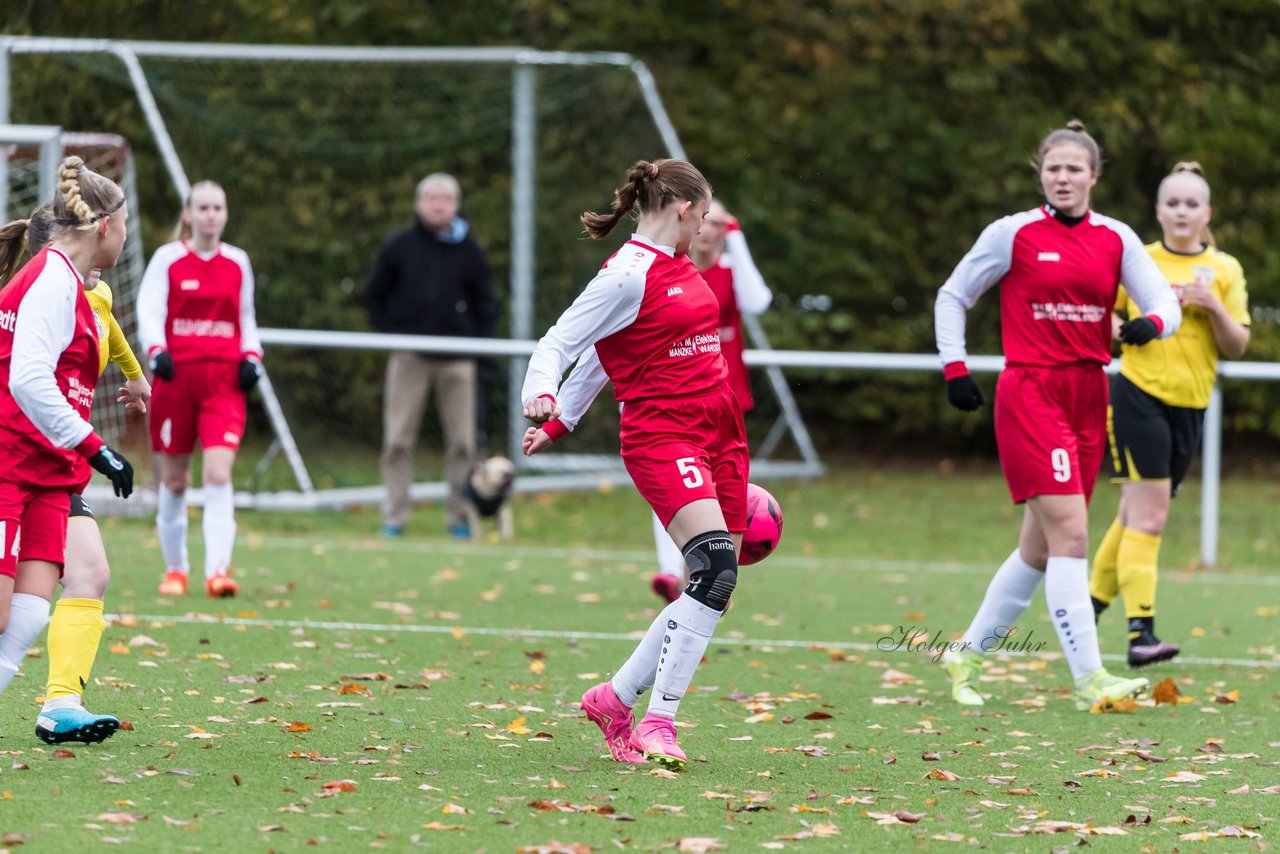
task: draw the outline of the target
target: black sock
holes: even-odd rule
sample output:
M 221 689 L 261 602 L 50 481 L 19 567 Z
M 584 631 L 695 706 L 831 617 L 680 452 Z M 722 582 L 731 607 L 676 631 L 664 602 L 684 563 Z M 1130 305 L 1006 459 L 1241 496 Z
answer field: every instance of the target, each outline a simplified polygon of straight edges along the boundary
M 1095 616 L 1095 623 L 1104 611 L 1109 607 L 1110 603 L 1099 599 L 1096 597 L 1090 596 Z
M 1129 619 L 1129 629 L 1128 633 L 1130 644 L 1149 645 L 1159 643 L 1154 633 L 1154 617 L 1136 617 Z

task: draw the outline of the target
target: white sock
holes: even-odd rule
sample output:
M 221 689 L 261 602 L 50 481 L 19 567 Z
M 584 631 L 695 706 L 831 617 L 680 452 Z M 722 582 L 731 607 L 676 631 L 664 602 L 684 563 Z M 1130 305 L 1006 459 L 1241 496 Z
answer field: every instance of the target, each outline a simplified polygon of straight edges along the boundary
M 647 712 L 674 719 L 680 700 L 686 693 L 722 613 L 698 602 L 683 592 L 680 597 L 671 605 L 655 676 L 654 687 Z
M 681 551 L 664 528 L 656 514 L 652 514 L 657 561 L 661 575 L 672 576 L 683 579 L 686 572 L 686 562 Z
M 1097 638 L 1096 625 L 1089 592 L 1088 561 L 1084 558 L 1049 556 L 1046 570 L 1045 592 L 1049 613 L 1060 640 L 1074 679 L 1078 679 L 1102 666 Z
M 671 603 L 655 617 L 644 637 L 624 664 L 620 667 L 611 680 L 614 691 L 623 704 L 633 708 L 642 693 L 653 686 L 666 628 L 674 603 Z
M 69 694 L 46 700 L 43 705 L 42 711 L 51 711 L 66 708 L 83 708 L 81 695 L 77 694 Z
M 4 690 L 18 671 L 27 652 L 50 621 L 50 602 L 38 596 L 22 593 L 14 593 L 12 599 L 7 627 L 0 637 L 0 691 Z
M 1045 573 L 1037 570 L 1023 560 L 1019 550 L 1015 549 L 997 571 L 990 582 L 983 600 L 963 639 L 974 652 L 984 653 L 999 649 L 1002 639 L 1009 636 L 1009 632 L 1015 629 L 1016 622 L 1029 605 Z
M 156 524 L 158 537 L 166 571 L 179 571 L 189 574 L 189 560 L 187 548 L 188 517 L 185 491 L 177 494 L 161 484 L 158 491 Z
M 234 518 L 234 496 L 232 484 L 204 485 L 203 529 L 205 544 L 205 573 L 207 578 L 226 574 L 230 567 L 236 529 Z

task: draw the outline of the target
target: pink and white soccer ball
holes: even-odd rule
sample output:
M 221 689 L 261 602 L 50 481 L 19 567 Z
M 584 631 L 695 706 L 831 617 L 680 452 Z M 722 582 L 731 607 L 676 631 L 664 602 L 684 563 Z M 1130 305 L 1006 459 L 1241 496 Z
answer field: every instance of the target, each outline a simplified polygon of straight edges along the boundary
M 738 561 L 740 565 L 751 565 L 759 562 L 771 554 L 778 546 L 783 530 L 783 515 L 777 500 L 766 490 L 755 484 L 749 483 L 747 489 L 747 508 L 748 526 L 744 534 Z

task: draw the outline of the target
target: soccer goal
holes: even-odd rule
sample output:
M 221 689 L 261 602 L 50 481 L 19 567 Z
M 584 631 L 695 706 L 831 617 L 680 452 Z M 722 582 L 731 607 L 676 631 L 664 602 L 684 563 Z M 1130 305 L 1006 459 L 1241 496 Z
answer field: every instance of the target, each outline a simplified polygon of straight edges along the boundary
M 565 449 L 530 460 L 517 453 L 524 427 L 518 396 L 526 359 L 502 345 L 534 338 L 569 304 L 610 249 L 581 239 L 576 217 L 584 210 L 604 208 L 625 166 L 638 158 L 685 155 L 647 68 L 626 54 L 541 52 L 517 48 L 348 48 L 190 44 L 0 37 L 0 121 L 63 124 L 49 91 L 94 92 L 93 103 L 77 103 L 77 124 L 107 128 L 132 141 L 145 196 L 133 211 L 166 211 L 130 249 L 150 254 L 195 180 L 215 179 L 227 189 L 231 216 L 226 239 L 249 250 L 257 276 L 259 321 L 265 327 L 343 333 L 367 329 L 358 295 L 382 238 L 411 223 L 414 187 L 423 174 L 453 172 L 462 184 L 462 209 L 500 278 L 494 281 L 510 342 L 493 341 L 482 354 L 482 445 L 521 464 L 525 488 L 565 488 L 626 479 L 617 457 L 617 413 L 602 399 Z M 261 453 L 260 462 L 238 501 L 273 507 L 337 506 L 377 500 L 383 373 L 388 345 L 354 348 L 267 338 L 265 391 L 242 454 Z M 820 474 L 822 466 L 778 367 L 755 371 L 757 407 L 748 429 L 761 450 L 753 469 L 759 477 Z M 438 420 L 429 408 L 424 419 L 416 497 L 441 495 Z M 40 185 L 15 151 L 6 187 Z M 117 306 L 131 315 L 134 286 L 116 273 Z M 758 323 L 746 327 L 755 348 L 769 346 Z M 10 212 L 40 195 L 18 196 L 10 189 Z

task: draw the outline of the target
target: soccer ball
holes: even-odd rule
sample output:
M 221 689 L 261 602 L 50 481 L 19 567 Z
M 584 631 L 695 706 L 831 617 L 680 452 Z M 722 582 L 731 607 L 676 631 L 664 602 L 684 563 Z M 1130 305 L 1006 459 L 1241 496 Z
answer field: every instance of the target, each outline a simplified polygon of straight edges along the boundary
M 747 489 L 747 510 L 748 526 L 744 534 L 738 561 L 739 565 L 749 565 L 757 563 L 772 553 L 777 547 L 783 531 L 783 515 L 777 500 L 766 490 L 754 484 L 749 483 Z

